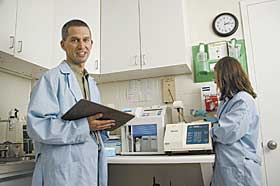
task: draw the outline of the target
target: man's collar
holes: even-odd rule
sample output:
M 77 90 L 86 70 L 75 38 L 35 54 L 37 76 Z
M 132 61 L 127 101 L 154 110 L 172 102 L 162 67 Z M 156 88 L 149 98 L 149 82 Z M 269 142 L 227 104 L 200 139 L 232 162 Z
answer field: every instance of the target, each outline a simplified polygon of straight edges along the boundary
M 79 66 L 69 62 L 65 61 L 69 66 L 72 70 L 74 72 L 81 75 L 82 76 L 86 76 L 87 78 L 89 74 L 87 70 L 85 69 L 81 69 Z

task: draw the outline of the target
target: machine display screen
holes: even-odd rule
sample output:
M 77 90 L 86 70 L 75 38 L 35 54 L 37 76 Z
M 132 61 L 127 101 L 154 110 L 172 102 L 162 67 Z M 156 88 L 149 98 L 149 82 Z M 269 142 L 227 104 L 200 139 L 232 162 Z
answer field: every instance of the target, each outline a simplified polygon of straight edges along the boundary
M 142 125 L 136 125 L 132 126 L 133 133 L 133 137 L 146 136 L 157 136 L 157 125 L 155 124 L 144 124 Z
M 187 126 L 187 133 L 186 144 L 208 144 L 209 142 L 209 125 L 207 124 L 199 124 L 197 125 L 191 125 Z

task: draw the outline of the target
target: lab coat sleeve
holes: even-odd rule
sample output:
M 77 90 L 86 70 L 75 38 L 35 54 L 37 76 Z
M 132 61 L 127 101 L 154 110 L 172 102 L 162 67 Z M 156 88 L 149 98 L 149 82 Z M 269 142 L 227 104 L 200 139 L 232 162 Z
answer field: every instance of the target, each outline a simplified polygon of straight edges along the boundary
M 48 144 L 57 145 L 70 144 L 83 143 L 87 141 L 90 136 L 89 133 L 89 128 L 87 118 L 71 121 L 62 120 L 59 115 L 60 111 L 57 89 L 58 83 L 53 83 L 50 79 L 43 76 L 39 81 L 32 91 L 31 97 L 28 109 L 27 120 L 27 128 L 29 136 L 34 140 L 41 143 Z
M 221 116 L 216 125 L 215 123 L 213 127 L 211 130 L 211 135 L 214 141 L 224 144 L 232 144 L 237 141 L 241 139 L 246 133 L 247 132 L 249 127 L 249 123 L 248 121 L 250 116 L 248 110 L 250 109 L 244 100 L 238 100 L 238 101 L 234 103 L 229 112 L 226 113 Z

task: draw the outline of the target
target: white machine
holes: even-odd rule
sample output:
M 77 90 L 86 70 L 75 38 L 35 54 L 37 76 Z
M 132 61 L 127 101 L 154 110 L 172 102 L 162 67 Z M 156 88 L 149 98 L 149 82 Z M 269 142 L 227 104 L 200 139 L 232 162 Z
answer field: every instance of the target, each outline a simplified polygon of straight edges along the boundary
M 170 124 L 166 125 L 165 135 L 164 140 L 164 151 L 168 153 L 168 152 L 172 153 L 191 152 L 212 152 L 213 148 L 212 147 L 212 140 L 210 135 L 211 123 L 212 122 L 198 121 L 197 122 L 187 123 Z
M 14 108 L 9 111 L 9 118 L 5 120 L 1 120 L 0 118 L 0 123 L 2 126 L 2 122 L 5 126 L 5 132 L 3 129 L 1 132 L 0 138 L 0 142 L 4 142 L 8 141 L 12 143 L 23 143 L 23 123 L 24 125 L 25 121 L 20 120 L 18 115 L 19 111 L 18 109 Z
M 122 150 L 121 155 L 139 155 L 160 154 L 164 154 L 163 143 L 165 125 L 171 121 L 171 111 L 169 107 L 163 106 L 155 106 L 151 107 L 142 109 L 129 110 L 126 112 L 131 112 L 137 116 L 131 120 L 127 123 L 121 127 L 121 134 Z

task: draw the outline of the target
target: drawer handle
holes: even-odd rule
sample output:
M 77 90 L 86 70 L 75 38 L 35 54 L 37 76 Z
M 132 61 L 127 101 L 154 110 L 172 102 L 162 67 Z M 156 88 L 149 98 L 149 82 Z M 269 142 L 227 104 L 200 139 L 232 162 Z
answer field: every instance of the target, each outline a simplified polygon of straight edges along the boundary
M 10 36 L 10 44 L 9 48 L 12 49 L 14 48 L 14 41 L 15 37 L 14 36 Z
M 22 52 L 22 48 L 23 42 L 22 41 L 18 41 L 18 48 L 17 52 L 19 53 Z

